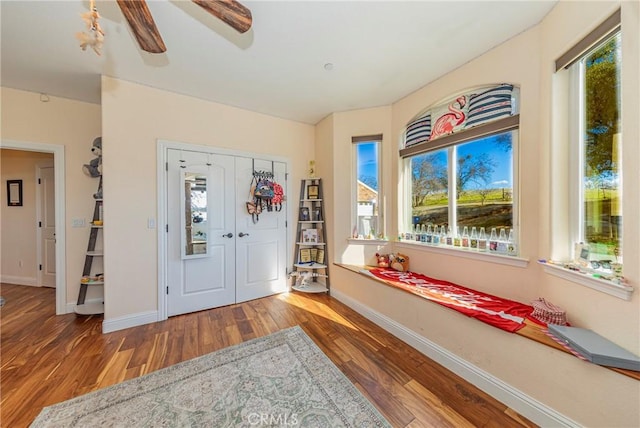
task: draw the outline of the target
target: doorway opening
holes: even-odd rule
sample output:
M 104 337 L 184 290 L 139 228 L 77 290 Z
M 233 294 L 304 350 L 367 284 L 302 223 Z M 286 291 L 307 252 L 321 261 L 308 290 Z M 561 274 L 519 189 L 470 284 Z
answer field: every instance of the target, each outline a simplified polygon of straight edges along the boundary
M 66 268 L 65 245 L 65 169 L 64 146 L 61 145 L 2 140 L 0 146 L 1 151 L 7 150 L 51 154 L 52 158 L 46 156 L 28 171 L 22 173 L 31 180 L 49 180 L 47 192 L 41 189 L 37 196 L 42 198 L 42 206 L 38 207 L 38 199 L 31 200 L 32 208 L 39 211 L 34 227 L 37 228 L 33 239 L 36 250 L 35 261 L 36 275 L 31 276 L 33 283 L 28 285 L 45 285 L 55 286 L 56 292 L 56 314 L 61 315 L 70 312 L 66 306 Z M 47 222 L 49 227 L 46 233 L 38 230 L 40 221 L 44 227 Z M 40 273 L 40 266 L 48 271 L 48 276 Z M 48 214 L 48 219 L 42 220 L 42 214 Z M 10 178 L 5 176 L 3 171 L 3 179 Z M 21 263 L 20 258 L 15 263 Z

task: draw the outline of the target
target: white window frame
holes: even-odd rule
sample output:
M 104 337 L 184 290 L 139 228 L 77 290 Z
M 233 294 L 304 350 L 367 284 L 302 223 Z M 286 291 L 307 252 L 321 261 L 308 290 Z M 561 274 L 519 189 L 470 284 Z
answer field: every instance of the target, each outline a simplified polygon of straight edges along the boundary
M 582 172 L 584 171 L 584 137 L 581 131 L 584 126 L 584 118 L 582 114 L 585 102 L 583 93 L 584 81 L 583 67 L 580 60 L 569 68 L 569 130 L 569 150 L 570 156 L 569 175 L 569 220 L 569 234 L 570 242 L 568 246 L 571 258 L 575 258 L 574 249 L 574 243 L 582 241 L 584 236 L 584 207 L 580 208 L 584 203 L 584 181 Z
M 568 163 L 569 168 L 566 192 L 568 197 L 568 210 L 569 217 L 567 223 L 563 221 L 553 226 L 559 228 L 560 233 L 567 231 L 564 239 L 554 242 L 552 250 L 560 255 L 574 257 L 574 248 L 573 243 L 581 241 L 584 235 L 584 210 L 582 206 L 584 184 L 582 175 L 584 170 L 583 160 L 584 140 L 582 133 L 583 123 L 584 98 L 580 94 L 583 83 L 582 79 L 584 74 L 580 72 L 579 66 L 574 67 L 575 63 L 591 52 L 594 47 L 599 46 L 613 35 L 621 31 L 621 11 L 620 8 L 558 58 L 555 63 L 556 73 L 565 68 L 567 78 L 568 92 L 558 96 L 567 97 L 566 107 L 567 115 L 567 154 L 572 161 Z M 627 301 L 631 300 L 634 288 L 626 284 L 596 278 L 569 270 L 558 264 L 547 264 L 542 265 L 547 273 Z M 624 204 L 625 195 L 622 185 L 620 190 Z M 623 227 L 623 243 L 625 238 Z
M 512 132 L 512 184 L 513 188 L 512 201 L 512 224 L 516 237 L 516 242 L 520 243 L 519 198 L 519 145 L 520 137 L 518 128 L 479 136 L 469 140 L 459 142 L 446 148 L 448 160 L 447 169 L 449 188 L 449 195 L 455 194 L 450 190 L 455 189 L 457 170 L 457 146 L 462 144 L 471 143 L 491 136 L 508 132 Z M 402 210 L 400 227 L 401 231 L 409 230 L 412 224 L 411 199 L 411 184 L 412 172 L 410 166 L 412 158 L 418 155 L 413 155 L 400 159 L 403 173 L 401 177 L 403 192 Z M 457 225 L 457 211 L 456 198 L 449 196 L 448 207 L 448 222 L 452 225 Z M 427 247 L 436 250 L 451 250 L 454 254 L 460 252 L 492 257 L 504 258 L 505 256 L 491 253 L 475 253 L 456 248 L 440 246 Z M 436 148 L 420 154 L 442 150 L 442 148 Z M 510 259 L 518 259 L 520 257 L 506 256 Z
M 585 68 L 582 59 L 590 54 L 613 36 L 621 32 L 619 30 L 604 38 L 592 48 L 582 54 L 577 61 L 568 68 L 569 76 L 569 137 L 570 145 L 569 149 L 571 162 L 569 169 L 570 174 L 569 183 L 570 189 L 569 193 L 570 209 L 570 231 L 569 236 L 571 240 L 570 252 L 573 259 L 577 256 L 574 252 L 574 243 L 586 241 L 585 230 L 585 196 L 584 191 L 585 185 L 584 174 L 585 140 L 584 136 L 585 118 L 583 113 L 585 109 L 585 97 L 583 89 L 585 85 Z M 621 198 L 624 199 L 622 183 L 620 187 Z
M 376 173 L 377 173 L 378 196 L 377 203 L 377 235 L 370 239 L 363 238 L 369 241 L 379 240 L 379 235 L 386 236 L 386 229 L 383 214 L 383 206 L 382 167 L 382 148 L 383 134 L 357 137 L 352 137 L 352 160 L 351 199 L 352 223 L 359 233 L 358 214 L 358 145 L 366 143 L 376 143 L 376 148 L 378 164 Z M 356 238 L 354 235 L 352 238 Z

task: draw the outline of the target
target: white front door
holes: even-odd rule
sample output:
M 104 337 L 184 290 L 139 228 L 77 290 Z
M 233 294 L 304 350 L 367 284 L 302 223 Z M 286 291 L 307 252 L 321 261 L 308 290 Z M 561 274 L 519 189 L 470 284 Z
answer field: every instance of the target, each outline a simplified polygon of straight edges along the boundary
M 169 316 L 227 305 L 235 302 L 235 212 L 234 158 L 230 156 L 169 149 L 167 173 L 168 205 L 167 281 L 168 287 L 167 306 Z
M 38 204 L 39 215 L 38 224 L 40 230 L 39 237 L 39 244 L 40 252 L 39 256 L 38 285 L 56 288 L 56 270 L 55 205 L 55 189 L 54 166 L 37 167 L 39 197 Z
M 238 214 L 236 224 L 237 237 L 236 244 L 236 302 L 242 302 L 286 291 L 288 289 L 286 275 L 286 213 L 284 208 L 280 211 L 262 211 L 255 224 L 251 216 L 247 214 L 246 206 L 252 174 L 254 170 L 258 171 L 273 172 L 275 181 L 284 187 L 285 183 L 286 165 L 280 162 L 246 158 L 236 158 L 236 205 Z
M 272 171 L 276 181 L 285 187 L 286 163 L 234 156 L 173 149 L 168 149 L 167 184 L 168 228 L 167 251 L 167 312 L 169 316 L 217 307 L 258 298 L 287 290 L 286 269 L 286 213 L 284 208 L 280 211 L 263 211 L 255 221 L 247 211 L 246 204 L 248 200 L 253 171 Z M 206 188 L 206 204 L 200 192 Z M 196 192 L 190 196 L 189 188 Z

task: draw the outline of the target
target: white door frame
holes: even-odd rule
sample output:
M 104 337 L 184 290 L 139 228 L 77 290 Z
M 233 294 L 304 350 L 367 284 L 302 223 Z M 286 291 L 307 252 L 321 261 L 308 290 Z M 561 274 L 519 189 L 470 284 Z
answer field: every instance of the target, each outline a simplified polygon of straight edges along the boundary
M 54 179 L 55 177 L 55 167 L 53 162 L 48 161 L 46 162 L 37 163 L 35 168 L 36 170 L 36 221 L 42 221 L 42 217 L 44 209 L 42 198 L 42 187 L 38 181 L 41 179 L 41 170 L 45 168 L 54 168 Z M 42 231 L 43 227 L 36 227 L 36 247 L 37 255 L 36 260 L 38 265 L 44 266 L 44 263 L 42 251 Z M 42 287 L 43 281 L 43 270 L 39 269 L 37 271 L 37 285 Z M 54 195 L 54 203 L 55 201 L 55 193 Z M 57 239 L 57 235 L 54 235 Z M 57 277 L 57 271 L 56 273 L 56 279 Z
M 0 148 L 38 152 L 53 153 L 54 157 L 55 195 L 56 259 L 56 315 L 60 315 L 68 313 L 66 306 L 66 257 L 65 253 L 66 243 L 66 238 L 65 223 L 66 223 L 65 210 L 65 146 L 56 144 L 38 143 L 10 140 L 0 140 Z
M 285 163 L 287 172 L 291 171 L 290 162 L 287 158 L 259 153 L 251 153 L 217 147 L 192 144 L 158 139 L 157 144 L 157 192 L 158 210 L 157 214 L 158 264 L 158 322 L 168 319 L 166 292 L 167 282 L 167 248 L 167 225 L 168 211 L 166 171 L 168 149 L 196 151 L 206 153 L 227 155 L 251 158 L 257 158 Z M 287 251 L 286 259 L 288 263 L 291 259 L 292 244 L 291 237 L 291 227 L 287 227 L 286 245 Z M 285 203 L 287 224 L 291 218 L 292 209 L 291 204 Z M 285 195 L 288 195 L 288 180 L 283 186 Z

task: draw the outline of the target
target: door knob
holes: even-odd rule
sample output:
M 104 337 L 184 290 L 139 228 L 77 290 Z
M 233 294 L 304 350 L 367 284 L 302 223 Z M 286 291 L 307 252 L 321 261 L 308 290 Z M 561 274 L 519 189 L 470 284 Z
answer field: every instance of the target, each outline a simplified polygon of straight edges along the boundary
M 249 236 L 249 233 L 246 233 L 240 232 L 238 236 L 240 237 Z
M 231 238 L 233 237 L 233 234 L 232 233 L 228 233 L 223 235 L 222 236 L 222 237 Z

